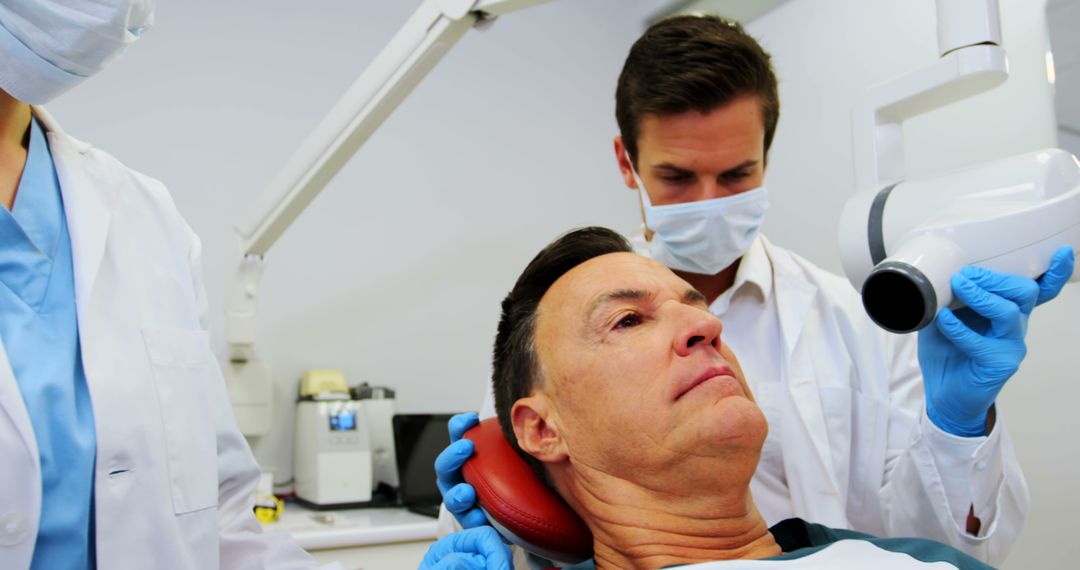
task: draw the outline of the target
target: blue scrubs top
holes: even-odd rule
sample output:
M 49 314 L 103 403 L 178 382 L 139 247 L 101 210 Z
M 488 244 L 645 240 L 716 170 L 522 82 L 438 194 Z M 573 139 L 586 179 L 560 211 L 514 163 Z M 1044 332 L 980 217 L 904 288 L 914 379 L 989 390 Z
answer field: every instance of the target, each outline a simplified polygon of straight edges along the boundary
M 11 212 L 0 206 L 0 336 L 31 421 L 39 451 L 43 488 L 40 520 L 31 569 L 86 569 L 94 567 L 92 500 L 96 440 L 90 400 L 79 349 L 71 247 L 57 175 L 43 130 L 33 119 L 27 159 Z

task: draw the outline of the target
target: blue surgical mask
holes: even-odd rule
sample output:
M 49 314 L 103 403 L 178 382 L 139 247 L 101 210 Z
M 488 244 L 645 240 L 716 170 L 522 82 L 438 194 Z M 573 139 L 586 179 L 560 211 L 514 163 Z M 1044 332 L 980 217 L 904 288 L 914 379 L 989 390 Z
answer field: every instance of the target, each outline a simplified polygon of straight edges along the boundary
M 726 197 L 660 206 L 652 205 L 644 185 L 634 171 L 644 211 L 646 234 L 653 234 L 648 241 L 648 253 L 651 258 L 672 269 L 707 275 L 714 275 L 724 270 L 747 252 L 758 234 L 768 206 L 768 196 L 764 186 Z
M 35 104 L 45 103 L 101 70 L 139 37 L 143 30 L 152 25 L 155 0 L 100 0 L 77 2 L 66 0 L 4 0 L 0 6 L 0 87 L 20 101 Z

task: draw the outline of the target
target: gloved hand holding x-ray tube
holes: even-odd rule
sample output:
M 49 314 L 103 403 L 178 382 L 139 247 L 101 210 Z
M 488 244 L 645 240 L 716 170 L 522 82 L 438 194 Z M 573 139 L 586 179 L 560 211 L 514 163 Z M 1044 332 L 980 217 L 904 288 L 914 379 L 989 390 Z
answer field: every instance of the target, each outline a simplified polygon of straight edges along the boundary
M 934 324 L 919 332 L 919 358 L 923 373 L 928 418 L 945 431 L 959 436 L 980 436 L 989 431 L 987 416 L 1000 390 L 1017 369 L 1026 354 L 1025 338 L 1028 317 L 1035 306 L 1055 298 L 1073 271 L 1074 255 L 1070 247 L 1064 246 L 1055 254 L 1049 270 L 1037 281 L 1022 277 L 1002 274 L 975 267 L 968 267 L 953 276 L 950 282 L 956 298 L 967 306 L 954 312 L 948 308 L 941 309 Z
M 1074 248 L 1066 244 L 1080 244 L 1080 165 L 1072 155 L 1057 148 L 1005 159 L 932 178 L 888 186 L 877 193 L 861 192 L 849 201 L 841 223 L 841 243 L 846 271 L 853 284 L 861 285 L 863 303 L 870 317 L 881 327 L 900 334 L 919 330 L 919 361 L 923 373 L 928 417 L 942 430 L 958 436 L 980 436 L 989 432 L 988 413 L 1004 383 L 1017 371 L 1026 353 L 1027 319 L 1035 306 L 1055 297 L 1073 274 Z
M 1027 351 L 1024 342 L 1028 317 L 1035 306 L 1055 297 L 1073 273 L 1074 251 L 1068 244 L 1080 243 L 1080 167 L 1073 156 L 1056 148 L 986 164 L 927 180 L 893 185 L 873 195 L 861 193 L 849 202 L 841 229 L 845 268 L 854 285 L 860 283 L 865 308 L 873 320 L 887 330 L 903 333 L 919 329 L 919 360 L 923 372 L 928 417 L 944 431 L 961 436 L 979 436 L 989 432 L 987 416 L 1001 387 L 1016 372 Z M 849 238 L 865 228 L 868 235 L 864 243 Z M 869 202 L 868 218 L 860 219 L 859 210 Z
M 1035 306 L 1056 296 L 1073 273 L 1075 249 L 1080 243 L 1080 164 L 1071 154 L 1059 149 L 1047 149 L 1002 159 L 923 179 L 905 180 L 902 123 L 909 118 L 993 88 L 1008 78 L 995 2 L 966 0 L 938 3 L 939 47 L 942 58 L 935 64 L 874 88 L 860 99 L 853 113 L 856 193 L 846 205 L 840 220 L 840 245 L 845 273 L 859 291 L 868 314 L 881 328 L 902 334 L 919 330 L 918 349 L 929 419 L 942 430 L 957 436 L 982 436 L 993 427 L 988 415 L 1002 386 L 1017 370 L 1026 353 L 1027 318 Z M 966 18 L 976 4 L 987 6 L 987 18 Z

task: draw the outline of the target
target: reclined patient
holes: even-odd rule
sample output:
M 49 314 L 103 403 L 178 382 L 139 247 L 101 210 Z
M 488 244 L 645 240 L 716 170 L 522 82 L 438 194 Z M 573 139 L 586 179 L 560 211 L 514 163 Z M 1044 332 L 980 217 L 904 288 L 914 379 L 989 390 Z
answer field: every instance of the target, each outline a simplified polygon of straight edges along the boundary
M 984 564 L 948 546 L 924 539 L 881 539 L 792 519 L 768 528 L 755 507 L 749 488 L 768 428 L 734 356 L 722 341 L 722 323 L 708 312 L 704 296 L 665 267 L 637 254 L 620 234 L 601 228 L 584 228 L 562 236 L 535 257 L 504 301 L 494 349 L 494 380 L 497 416 L 503 433 L 542 478 L 583 518 L 594 536 L 594 560 L 573 568 L 654 568 L 706 562 L 744 560 L 734 566 L 860 568 L 986 568 Z

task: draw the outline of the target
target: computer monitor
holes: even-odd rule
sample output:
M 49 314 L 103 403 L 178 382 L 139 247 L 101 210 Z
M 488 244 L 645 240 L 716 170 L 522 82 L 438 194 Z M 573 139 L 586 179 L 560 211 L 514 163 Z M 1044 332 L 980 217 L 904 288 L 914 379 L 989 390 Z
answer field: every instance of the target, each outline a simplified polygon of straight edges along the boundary
M 442 496 L 437 488 L 434 464 L 437 455 L 450 444 L 447 423 L 453 414 L 396 414 L 393 418 L 394 439 L 400 487 L 399 492 L 402 504 L 411 511 L 437 518 Z

